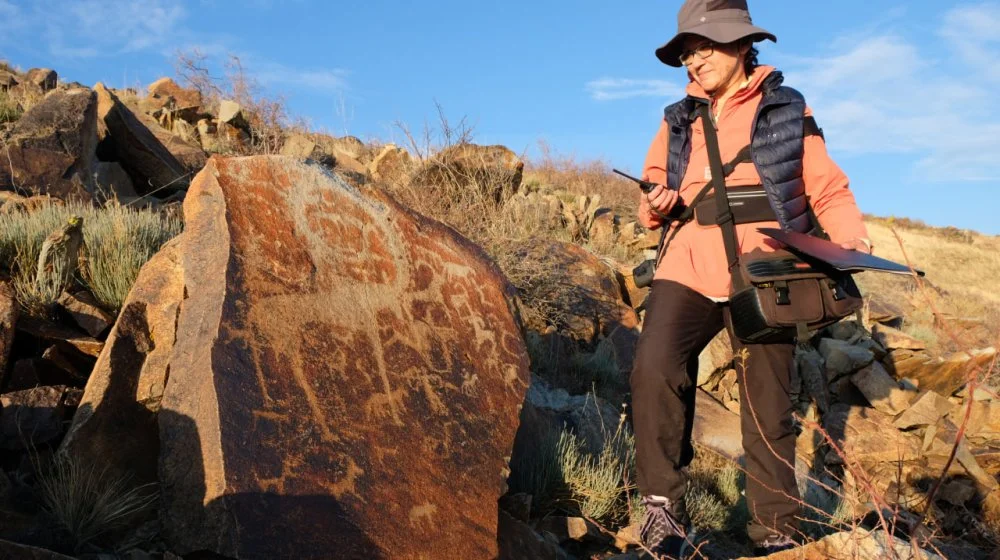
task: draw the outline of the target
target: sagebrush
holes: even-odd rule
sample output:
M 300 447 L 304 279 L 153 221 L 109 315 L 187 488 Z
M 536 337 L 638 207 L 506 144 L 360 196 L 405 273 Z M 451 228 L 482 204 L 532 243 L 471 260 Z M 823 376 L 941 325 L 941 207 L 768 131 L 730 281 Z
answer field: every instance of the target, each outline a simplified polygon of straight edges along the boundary
M 0 265 L 13 280 L 19 301 L 31 313 L 45 313 L 61 294 L 62 289 L 38 281 L 35 271 L 44 239 L 66 224 L 71 216 L 82 217 L 84 242 L 82 268 L 76 276 L 76 282 L 90 290 L 104 308 L 116 313 L 121 307 L 142 266 L 170 239 L 180 233 L 183 224 L 179 218 L 153 210 L 140 209 L 114 204 L 99 208 L 81 204 L 63 204 L 52 202 L 28 212 L 19 210 L 0 215 Z

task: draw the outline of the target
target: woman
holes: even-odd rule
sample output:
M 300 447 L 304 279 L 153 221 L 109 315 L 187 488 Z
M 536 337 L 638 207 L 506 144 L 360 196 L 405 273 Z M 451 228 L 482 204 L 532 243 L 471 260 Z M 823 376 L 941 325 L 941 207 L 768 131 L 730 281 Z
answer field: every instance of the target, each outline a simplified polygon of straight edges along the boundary
M 767 195 L 769 220 L 735 226 L 740 254 L 756 249 L 773 250 L 775 243 L 756 230 L 761 227 L 777 227 L 807 233 L 819 225 L 832 240 L 849 249 L 871 252 L 871 244 L 845 175 L 829 157 L 821 133 L 799 93 L 781 85 L 781 74 L 772 67 L 758 65 L 754 41 L 777 39 L 770 33 L 752 25 L 746 0 L 687 0 L 678 12 L 678 34 L 655 52 L 661 63 L 686 69 L 690 81 L 685 99 L 668 107 L 646 158 L 643 178 L 658 185 L 640 200 L 639 221 L 648 228 L 668 227 L 670 242 L 657 265 L 631 379 L 639 488 L 647 508 L 641 535 L 647 547 L 660 554 L 680 555 L 690 527 L 684 500 L 686 482 L 683 470 L 693 458 L 691 438 L 699 353 L 722 328 L 729 328 L 734 351 L 749 350 L 745 368 L 738 368 L 741 403 L 741 427 L 747 474 L 746 496 L 752 519 L 747 531 L 758 553 L 770 553 L 795 546 L 799 497 L 793 472 L 795 441 L 789 388 L 794 346 L 790 343 L 744 345 L 732 335 L 727 304 L 731 280 L 720 226 L 689 221 L 681 225 L 669 218 L 672 212 L 691 202 L 711 179 L 703 123 L 698 108 L 708 103 L 717 130 L 722 161 L 729 162 L 726 188 L 761 184 Z

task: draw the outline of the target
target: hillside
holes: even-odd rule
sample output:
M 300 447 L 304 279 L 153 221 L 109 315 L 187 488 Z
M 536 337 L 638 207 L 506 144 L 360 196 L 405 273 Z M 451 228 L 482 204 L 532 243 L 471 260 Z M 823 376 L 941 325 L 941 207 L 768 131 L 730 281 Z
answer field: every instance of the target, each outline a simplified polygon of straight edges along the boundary
M 637 559 L 642 506 L 636 486 L 630 374 L 643 324 L 646 290 L 636 287 L 631 273 L 660 235 L 635 224 L 636 188 L 600 163 L 544 154 L 530 162 L 504 146 L 476 145 L 471 130 L 444 118 L 407 147 L 315 131 L 289 118 L 280 102 L 252 96 L 242 73 L 217 82 L 205 74 L 157 80 L 141 91 L 62 83 L 52 69 L 21 70 L 3 65 L 0 76 L 0 249 L 0 558 L 362 558 Z M 802 556 L 985 558 L 1000 545 L 1000 407 L 994 368 L 1000 323 L 1000 238 L 869 216 L 876 254 L 902 261 L 894 227 L 912 261 L 928 273 L 922 290 L 913 278 L 866 273 L 859 278 L 869 304 L 863 322 L 848 318 L 800 342 L 791 391 L 796 411 L 795 473 L 803 502 Z M 739 371 L 743 363 L 722 332 L 699 357 L 689 505 L 704 558 L 734 558 L 749 554 L 741 430 Z

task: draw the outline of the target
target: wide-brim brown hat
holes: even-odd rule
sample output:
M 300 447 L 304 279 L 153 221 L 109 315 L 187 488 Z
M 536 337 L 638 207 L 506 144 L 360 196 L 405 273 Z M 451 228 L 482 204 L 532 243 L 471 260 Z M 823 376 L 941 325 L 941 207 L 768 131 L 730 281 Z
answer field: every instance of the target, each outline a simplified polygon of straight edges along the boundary
M 746 0 L 686 0 L 678 14 L 678 32 L 672 39 L 656 50 L 656 57 L 665 64 L 674 67 L 681 67 L 680 57 L 682 45 L 686 37 L 692 35 L 703 37 L 720 44 L 731 43 L 748 37 L 756 41 L 769 40 L 776 42 L 776 37 L 764 29 L 753 25 Z

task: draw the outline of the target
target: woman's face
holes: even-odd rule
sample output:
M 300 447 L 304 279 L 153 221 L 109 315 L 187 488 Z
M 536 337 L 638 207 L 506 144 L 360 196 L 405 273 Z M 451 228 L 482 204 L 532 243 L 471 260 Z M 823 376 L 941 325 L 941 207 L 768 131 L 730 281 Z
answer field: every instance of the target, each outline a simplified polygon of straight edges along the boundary
M 739 44 L 717 44 L 705 38 L 696 36 L 689 36 L 684 41 L 682 49 L 682 60 L 691 76 L 707 93 L 711 94 L 737 80 L 742 81 L 745 77 L 742 71 L 742 55 L 746 49 Z

